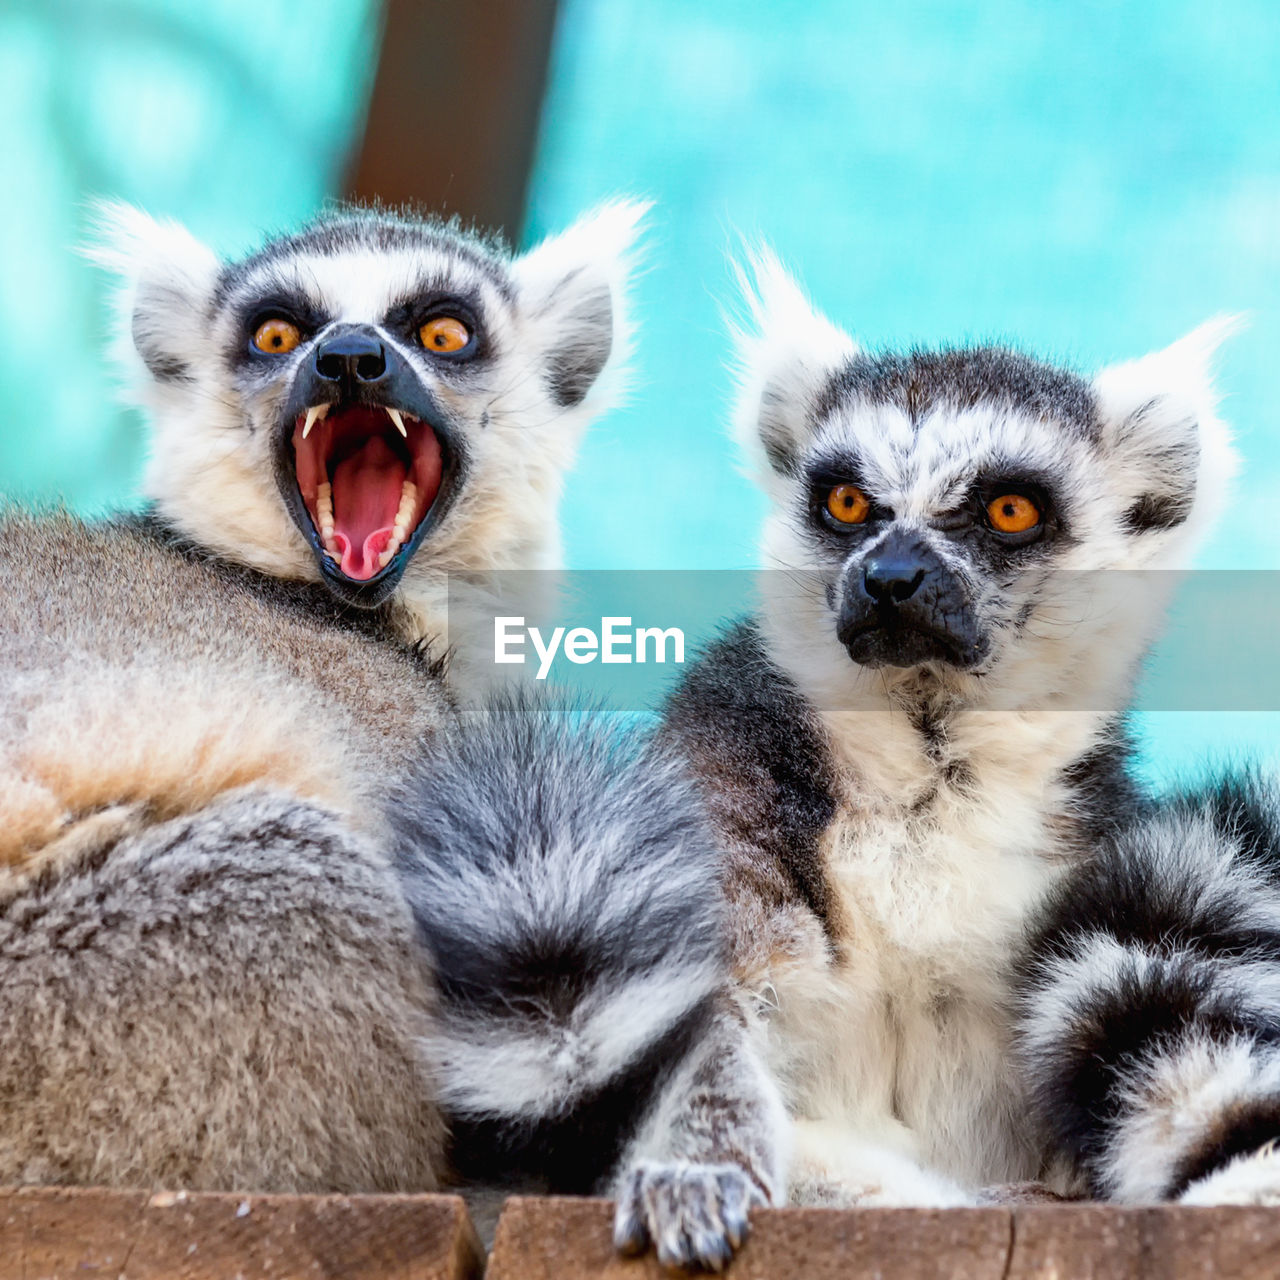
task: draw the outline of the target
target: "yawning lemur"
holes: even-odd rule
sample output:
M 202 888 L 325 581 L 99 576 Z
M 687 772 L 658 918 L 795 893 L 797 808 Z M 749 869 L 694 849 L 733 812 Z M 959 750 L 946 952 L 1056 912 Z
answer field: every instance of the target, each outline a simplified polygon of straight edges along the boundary
M 60 516 L 0 519 L 0 1100 L 0 1180 L 308 1191 L 431 1189 L 448 1177 L 520 1172 L 552 1188 L 619 1192 L 619 1244 L 657 1247 L 665 1260 L 719 1265 L 742 1237 L 747 1206 L 780 1194 L 773 1095 L 722 1000 L 713 842 L 685 782 L 603 730 L 552 733 L 533 706 L 494 720 L 454 711 L 450 689 L 426 647 L 445 571 L 543 565 L 555 557 L 555 499 L 578 429 L 599 406 L 594 388 L 626 336 L 617 311 L 638 209 L 616 205 L 516 260 L 446 225 L 369 213 L 340 214 L 225 266 L 184 232 L 124 212 L 110 261 L 125 271 L 128 338 L 142 358 L 140 394 L 155 416 L 150 514 L 91 524 Z M 706 1109 L 726 1108 L 746 1123 L 727 1132 Z
M 817 313 L 768 255 L 758 263 L 752 332 L 743 337 L 740 419 L 769 497 L 760 612 L 710 647 L 668 705 L 665 730 L 703 781 L 729 856 L 728 884 L 738 985 L 797 1126 L 793 1194 L 798 1200 L 943 1205 L 970 1202 L 984 1186 L 1034 1178 L 1066 1154 L 1062 1132 L 1047 1149 L 1033 1123 L 1012 1025 L 1021 964 L 1030 964 L 1040 991 L 1053 987 L 1055 947 L 1070 951 L 1071 896 L 1062 879 L 1097 856 L 1118 825 L 1140 812 L 1123 722 L 1138 668 L 1164 612 L 1167 575 L 1136 572 L 1181 567 L 1218 501 L 1234 457 L 1205 370 L 1218 330 L 1201 330 L 1167 350 L 1087 379 L 997 346 L 871 355 Z M 1233 1096 L 1224 1074 L 1271 1071 L 1271 1063 L 1215 1042 L 1209 1013 L 1195 1060 L 1168 1067 L 1162 1082 L 1199 1072 L 1199 1124 L 1217 1124 Z M 1058 1022 L 1036 1025 L 1039 1093 L 1051 1111 L 1076 1082 L 1055 1079 L 1043 1045 L 1076 1043 L 1070 992 L 1055 996 Z M 1119 1194 L 1177 1195 L 1182 1183 L 1095 1171 L 1095 1187 Z M 1022 956 L 1027 932 L 1055 890 L 1061 912 L 1035 962 Z M 1262 875 L 1242 866 L 1226 871 L 1230 851 L 1185 873 L 1241 883 Z M 1087 958 L 1096 966 L 1144 964 L 1097 941 Z M 1081 1054 L 1125 1052 L 1099 1031 Z M 1129 1130 L 1132 1159 L 1149 1139 L 1154 1123 Z M 1126 1018 L 1121 997 L 1106 1016 Z M 1081 1141 L 1080 1116 L 1065 1128 Z
M 160 224 L 126 207 L 109 207 L 101 262 L 122 276 L 121 360 L 130 372 L 128 393 L 152 419 L 152 445 L 144 489 L 162 520 L 201 548 L 274 577 L 323 582 L 339 600 L 366 610 L 388 604 L 398 631 L 412 641 L 445 633 L 446 575 L 559 566 L 558 498 L 583 427 L 617 399 L 630 334 L 623 311 L 631 246 L 645 205 L 618 201 L 516 259 L 453 226 L 369 212 L 330 216 L 239 261 L 226 263 L 175 223 Z

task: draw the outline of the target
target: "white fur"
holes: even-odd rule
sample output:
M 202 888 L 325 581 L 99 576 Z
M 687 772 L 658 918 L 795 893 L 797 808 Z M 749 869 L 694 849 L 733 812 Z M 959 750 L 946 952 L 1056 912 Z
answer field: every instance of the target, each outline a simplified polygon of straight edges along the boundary
M 1274 1097 L 1280 1088 L 1280 1054 L 1263 1052 L 1245 1037 L 1222 1042 L 1191 1036 L 1167 1052 L 1144 1063 L 1142 1069 L 1129 1082 L 1124 1097 L 1125 1117 L 1107 1150 L 1102 1170 L 1113 1199 L 1130 1203 L 1153 1202 L 1167 1198 L 1171 1175 L 1186 1156 L 1193 1153 L 1233 1105 L 1250 1099 Z M 1206 1179 L 1197 1184 L 1200 1203 L 1211 1203 Z M 1272 1195 L 1280 1193 L 1280 1182 L 1272 1181 Z
M 622 1073 L 629 1063 L 712 990 L 720 977 L 717 967 L 707 963 L 696 972 L 688 965 L 679 970 L 650 973 L 620 984 L 617 980 L 596 986 L 576 1003 L 566 1024 L 559 1025 L 549 1018 L 517 1022 L 513 1019 L 491 1020 L 472 1015 L 464 1022 L 452 1019 L 446 1032 L 424 1045 L 427 1060 L 437 1065 L 439 1094 L 444 1104 L 472 1113 L 529 1117 L 556 1115 Z
M 1190 1185 L 1180 1198 L 1182 1204 L 1204 1206 L 1225 1205 L 1248 1206 L 1280 1206 L 1280 1153 L 1273 1142 L 1255 1152 L 1239 1156 L 1211 1174 Z
M 832 1207 L 886 1207 L 909 1206 L 947 1208 L 974 1205 L 975 1197 L 950 1179 L 925 1167 L 919 1160 L 905 1126 L 888 1135 L 851 1129 L 837 1124 L 800 1120 L 794 1122 L 794 1141 L 790 1176 L 792 1202 L 804 1205 L 826 1205 Z
M 775 502 L 782 502 L 787 490 L 768 461 L 762 441 L 762 410 L 770 413 L 777 438 L 796 446 L 804 440 L 813 402 L 830 372 L 858 350 L 856 342 L 814 309 L 772 251 L 763 247 L 746 267 L 734 266 L 747 315 L 730 326 L 735 341 L 738 393 L 732 429 L 750 472 Z
M 813 411 L 823 390 L 858 347 L 818 314 L 767 252 L 756 259 L 749 298 L 754 329 L 738 338 L 742 390 L 735 419 L 772 501 L 763 539 L 762 628 L 768 652 L 809 699 L 828 734 L 840 773 L 839 816 L 826 833 L 823 852 L 841 944 L 824 969 L 779 963 L 769 975 L 776 1012 L 767 1021 L 769 1053 L 793 1114 L 820 1133 L 818 1166 L 848 1166 L 854 1184 L 879 1174 L 877 1150 L 888 1148 L 914 1172 L 885 1175 L 885 1203 L 937 1203 L 930 1179 L 943 1174 L 966 1190 L 1037 1175 L 1012 1059 L 1007 1011 L 1011 964 L 1029 916 L 1064 869 L 1062 826 L 1071 819 L 1061 771 L 1107 738 L 1109 721 L 1129 700 L 1138 662 L 1158 629 L 1173 582 L 1222 495 L 1233 461 L 1227 429 L 1215 416 L 1206 359 L 1225 326 L 1209 326 L 1160 354 L 1102 373 L 1095 384 L 1103 431 L 1096 442 L 1000 404 L 930 411 L 913 423 L 892 403 L 843 404 L 823 419 Z M 1076 543 L 1012 584 L 973 584 L 982 605 L 996 611 L 1007 597 L 1033 606 L 1027 626 L 999 629 L 979 671 L 858 668 L 838 640 L 825 589 L 834 571 L 815 549 L 795 466 L 769 466 L 763 443 L 784 443 L 797 459 L 840 450 L 857 455 L 869 491 L 951 563 L 956 554 L 931 519 L 952 509 L 988 459 L 1015 459 L 1055 477 Z M 1172 489 L 1190 483 L 1192 515 L 1181 527 L 1136 532 L 1124 515 L 1150 487 Z M 946 728 L 930 755 L 910 714 L 925 708 Z M 1170 442 L 1190 445 L 1192 480 L 1167 453 Z M 968 773 L 965 786 L 951 783 L 947 768 L 960 762 Z
M 1158 961 L 1141 948 L 1124 946 L 1108 934 L 1095 934 L 1079 939 L 1068 957 L 1055 957 L 1050 981 L 1046 979 L 1039 990 L 1037 1007 L 1022 1019 L 1019 1037 L 1026 1056 L 1042 1060 L 1061 1043 L 1062 1028 L 1070 1024 L 1075 1012 L 1098 993 L 1113 990 L 1124 976 L 1142 977 Z

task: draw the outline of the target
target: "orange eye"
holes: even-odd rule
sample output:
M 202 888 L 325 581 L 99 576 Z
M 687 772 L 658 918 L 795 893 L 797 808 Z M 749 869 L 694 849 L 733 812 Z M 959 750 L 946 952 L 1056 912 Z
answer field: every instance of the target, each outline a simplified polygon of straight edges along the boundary
M 441 315 L 428 320 L 419 328 L 419 336 L 424 348 L 437 353 L 452 353 L 463 349 L 471 341 L 471 332 L 463 322 L 453 316 Z
M 843 524 L 853 525 L 865 522 L 870 512 L 870 501 L 861 489 L 851 484 L 842 484 L 832 488 L 827 498 L 827 510 L 835 520 Z
M 256 331 L 252 340 L 255 347 L 262 352 L 274 355 L 285 354 L 295 349 L 301 341 L 302 336 L 298 328 L 288 321 L 280 318 L 272 318 L 261 324 Z
M 1036 504 L 1029 498 L 1020 494 L 1011 493 L 1000 496 L 988 503 L 987 512 L 991 524 L 996 530 L 1007 533 L 1020 533 L 1030 530 L 1041 522 L 1041 513 Z

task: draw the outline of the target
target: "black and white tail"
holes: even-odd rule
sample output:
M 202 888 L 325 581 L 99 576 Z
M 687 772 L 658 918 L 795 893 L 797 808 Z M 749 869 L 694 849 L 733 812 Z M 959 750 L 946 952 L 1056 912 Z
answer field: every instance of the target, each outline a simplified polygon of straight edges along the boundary
M 666 1262 L 719 1266 L 745 1234 L 747 1208 L 780 1197 L 782 1110 L 728 1003 L 718 853 L 694 791 L 676 763 L 612 717 L 545 710 L 527 702 L 505 701 L 469 715 L 432 745 L 416 779 L 398 804 L 398 866 L 420 932 L 434 960 L 439 999 L 437 1031 L 425 1047 L 438 1074 L 440 1098 L 452 1131 L 452 1161 L 458 1176 L 473 1184 L 526 1184 L 560 1192 L 619 1195 L 619 1245 L 638 1249 L 654 1243 Z
M 1062 885 L 1034 937 L 1021 993 L 1020 1036 L 1040 1121 L 1053 1150 L 1067 1156 L 1085 1192 L 1121 1202 L 1280 1203 L 1280 1155 L 1272 1150 L 1280 1134 L 1280 791 L 1254 778 L 1237 778 L 1160 802 L 1104 844 L 1096 860 Z

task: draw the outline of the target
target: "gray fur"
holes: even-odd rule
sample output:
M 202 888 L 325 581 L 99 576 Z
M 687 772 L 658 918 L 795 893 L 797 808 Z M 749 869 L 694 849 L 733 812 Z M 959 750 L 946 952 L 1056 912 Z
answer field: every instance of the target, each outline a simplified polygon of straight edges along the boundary
M 0 639 L 7 658 L 0 684 L 0 795 L 4 796 L 0 842 L 0 1180 L 289 1191 L 431 1190 L 438 1185 L 445 1133 L 428 1064 L 419 1049 L 434 1003 L 429 975 L 386 855 L 376 801 L 379 770 L 393 770 L 449 712 L 440 684 L 423 658 L 340 618 L 321 593 L 271 582 L 185 552 L 158 528 L 135 520 L 90 527 L 66 518 L 8 518 L 0 529 Z
M 1018 1042 L 1033 1091 L 1035 1120 L 1082 1184 L 1094 1194 L 1129 1202 L 1181 1199 L 1194 1203 L 1280 1203 L 1280 1162 L 1273 1153 L 1280 1133 L 1280 798 L 1275 782 L 1236 775 L 1187 794 L 1163 797 L 1099 845 L 1094 855 L 1052 895 L 1032 934 L 1019 991 Z
M 943 406 L 956 411 L 985 404 L 992 412 L 1013 411 L 1052 421 L 1086 438 L 1097 438 L 1100 428 L 1096 398 L 1086 379 L 1004 346 L 946 348 L 874 355 L 859 353 L 833 375 L 819 396 L 813 413 L 819 421 L 851 401 L 896 405 L 915 419 Z
M 0 1179 L 7 1183 L 84 1184 L 303 1192 L 416 1191 L 437 1187 L 444 1129 L 418 1042 L 428 1026 L 432 992 L 386 860 L 334 814 L 273 790 L 249 787 L 229 793 L 193 815 L 135 827 L 33 876 L 9 875 L 0 894 Z
M 89 526 L 67 518 L 9 517 L 0 529 L 0 639 L 9 660 L 0 680 L 0 1027 L 9 1024 L 0 1061 L 0 1178 L 301 1191 L 431 1190 L 445 1178 L 511 1178 L 608 1192 L 637 1160 L 645 1170 L 623 1197 L 630 1246 L 653 1240 L 667 1258 L 718 1267 L 743 1238 L 747 1206 L 781 1195 L 778 1103 L 726 1004 L 715 849 L 688 784 L 633 737 L 551 724 L 540 707 L 454 723 L 449 692 L 425 647 L 441 639 L 442 569 L 536 567 L 554 562 L 554 499 L 577 431 L 603 404 L 594 384 L 627 339 L 619 311 L 638 206 L 618 204 L 515 261 L 443 224 L 356 213 L 334 217 L 228 267 L 180 229 L 117 210 L 115 245 L 102 256 L 124 276 L 124 312 L 142 400 L 155 412 L 154 516 Z M 354 297 L 365 332 L 396 351 L 397 396 L 374 405 L 420 408 L 455 457 L 453 502 L 403 591 L 353 598 L 306 556 L 316 530 L 294 479 L 300 362 L 322 335 L 335 336 Z M 421 314 L 440 295 L 473 320 L 474 363 L 451 362 L 412 345 Z M 301 356 L 263 363 L 245 350 L 261 309 L 289 314 L 308 338 Z M 645 1207 L 631 1193 L 661 1184 L 667 1192 Z M 485 1156 L 524 1155 L 522 1170 Z

